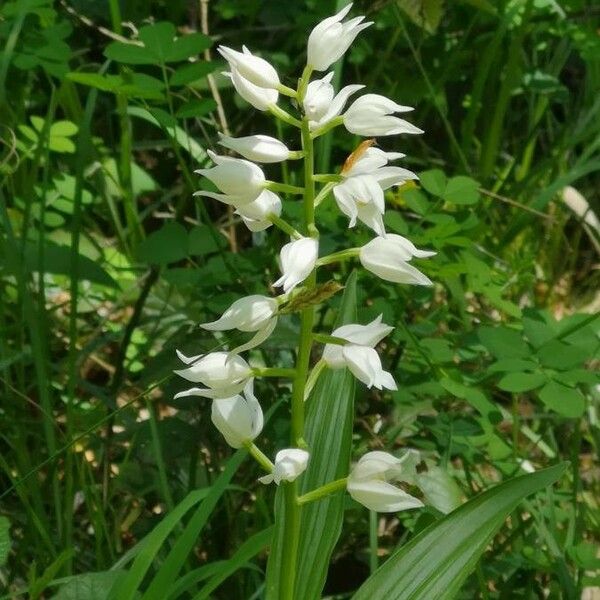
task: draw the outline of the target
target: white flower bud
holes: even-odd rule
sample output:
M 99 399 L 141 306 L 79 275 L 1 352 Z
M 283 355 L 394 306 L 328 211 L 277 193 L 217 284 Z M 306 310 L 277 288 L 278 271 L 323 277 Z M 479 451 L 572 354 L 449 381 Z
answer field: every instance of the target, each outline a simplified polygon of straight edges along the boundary
M 407 239 L 395 234 L 387 234 L 387 237 L 376 237 L 360 249 L 359 258 L 361 263 L 366 269 L 385 280 L 398 283 L 421 285 L 432 285 L 431 280 L 417 269 L 408 263 L 413 257 L 426 258 L 435 255 L 435 252 L 419 250 Z
M 252 54 L 245 45 L 242 52 L 236 51 L 228 47 L 222 45 L 218 47 L 218 51 L 228 62 L 232 70 L 238 71 L 240 75 L 254 85 L 263 88 L 277 88 L 280 84 L 279 78 L 277 73 L 273 66 L 265 60 Z
M 178 375 L 191 382 L 204 384 L 206 388 L 191 388 L 175 395 L 175 398 L 190 396 L 199 396 L 211 398 L 225 398 L 239 393 L 244 387 L 252 375 L 252 371 L 247 362 L 236 354 L 224 352 L 218 352 L 190 357 L 187 357 L 177 350 L 178 357 L 189 366 L 184 369 L 173 371 Z
M 366 94 L 353 102 L 343 116 L 345 128 L 350 132 L 359 135 L 376 137 L 406 133 L 411 134 L 420 134 L 424 132 L 407 121 L 391 115 L 397 112 L 406 112 L 414 110 L 410 107 L 402 106 L 383 96 L 375 94 Z
M 353 3 L 350 3 L 337 14 L 322 21 L 312 30 L 308 40 L 307 63 L 316 70 L 323 71 L 340 58 L 350 46 L 360 31 L 370 26 L 372 22 L 362 23 L 365 17 L 361 15 L 346 22 L 341 22 L 351 9 Z
M 238 329 L 245 332 L 254 332 L 262 329 L 269 320 L 273 318 L 276 313 L 278 308 L 278 304 L 276 299 L 260 295 L 251 295 L 235 301 L 223 314 L 219 319 L 213 322 L 205 323 L 200 326 L 205 329 L 215 331 L 221 331 L 233 329 Z
M 280 197 L 270 190 L 264 190 L 255 200 L 247 204 L 238 205 L 235 212 L 241 216 L 245 224 L 251 231 L 255 232 L 264 230 L 271 226 L 272 222 L 269 219 L 269 215 L 281 216 L 282 204 Z
M 245 443 L 252 442 L 262 431 L 264 421 L 261 407 L 253 392 L 253 384 L 251 379 L 244 388 L 244 396 L 236 395 L 228 398 L 214 399 L 212 403 L 211 419 L 213 423 L 223 436 L 228 444 L 236 449 L 242 447 Z
M 224 75 L 230 78 L 235 89 L 242 98 L 255 108 L 261 111 L 266 111 L 272 106 L 277 104 L 279 94 L 276 89 L 268 88 L 264 88 L 257 86 L 242 76 L 237 69 L 232 68 L 230 73 L 224 73 Z
M 236 152 L 248 160 L 263 163 L 274 163 L 283 161 L 288 159 L 290 152 L 286 145 L 277 139 L 266 135 L 257 135 L 235 138 L 219 134 L 220 139 L 219 144 Z
M 308 277 L 313 270 L 318 256 L 318 240 L 311 238 L 304 237 L 284 245 L 280 252 L 282 275 L 273 285 L 283 287 L 285 293 L 289 292 Z
M 379 315 L 376 319 L 367 325 L 349 324 L 336 329 L 330 335 L 349 341 L 347 345 L 331 344 L 326 344 L 323 353 L 323 359 L 328 366 L 333 369 L 348 367 L 355 377 L 371 388 L 396 390 L 397 387 L 391 374 L 383 369 L 379 356 L 374 348 L 383 338 L 391 332 L 393 328 L 382 323 L 382 315 Z
M 228 203 L 247 203 L 256 199 L 264 189 L 266 180 L 262 169 L 253 163 L 244 159 L 216 155 L 213 151 L 208 150 L 208 154 L 217 166 L 207 169 L 199 169 L 194 172 L 204 176 L 216 185 L 225 195 L 232 197 Z M 224 196 L 202 191 L 195 194 L 213 197 L 223 201 L 227 201 Z
M 347 490 L 353 499 L 371 510 L 379 512 L 395 512 L 403 510 L 422 507 L 423 502 L 388 482 L 395 481 L 411 484 L 416 484 L 416 466 L 419 461 L 419 453 L 413 450 L 408 450 L 400 459 L 386 452 L 376 451 L 370 452 L 362 456 L 349 475 L 347 485 Z
M 274 464 L 274 468 L 272 473 L 259 478 L 259 481 L 265 484 L 273 482 L 278 485 L 283 481 L 292 482 L 301 474 L 306 470 L 309 457 L 309 453 L 301 449 L 291 448 L 279 451 L 276 455 Z

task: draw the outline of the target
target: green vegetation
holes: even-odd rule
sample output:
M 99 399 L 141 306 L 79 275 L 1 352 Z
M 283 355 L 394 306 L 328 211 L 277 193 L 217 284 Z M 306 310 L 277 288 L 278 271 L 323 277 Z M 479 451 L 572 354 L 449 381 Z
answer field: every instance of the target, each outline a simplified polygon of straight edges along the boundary
M 306 38 L 316 23 L 342 9 L 346 1 L 202 0 L 147 1 L 15 0 L 0 4 L 0 597 L 63 600 L 276 599 L 284 556 L 284 489 L 256 483 L 262 472 L 245 447 L 233 452 L 210 421 L 210 399 L 173 396 L 187 387 L 172 371 L 181 367 L 175 349 L 192 356 L 245 344 L 247 334 L 205 332 L 198 324 L 216 320 L 233 301 L 250 294 L 273 295 L 278 251 L 290 239 L 280 228 L 251 234 L 232 208 L 192 193 L 215 188 L 193 170 L 210 167 L 209 149 L 224 154 L 217 135 L 273 134 L 294 150 L 301 148 L 297 128 L 249 107 L 233 90 L 215 45 L 246 46 L 275 66 L 284 85 L 294 89 L 306 63 Z M 599 275 L 600 241 L 600 11 L 593 0 L 460 0 L 357 1 L 352 12 L 375 22 L 335 66 L 334 87 L 357 83 L 415 109 L 409 120 L 426 131 L 423 135 L 379 138 L 382 149 L 405 152 L 403 164 L 421 177 L 386 192 L 385 228 L 438 255 L 419 264 L 435 286 L 401 286 L 370 276 L 354 261 L 323 265 L 308 294 L 287 303 L 269 340 L 245 355 L 254 368 L 279 368 L 254 384 L 266 417 L 259 445 L 268 457 L 289 446 L 292 387 L 285 376 L 296 363 L 301 311 L 314 313 L 315 330 L 326 334 L 342 323 L 368 323 L 379 315 L 396 329 L 377 347 L 399 390 L 367 389 L 346 370 L 324 370 L 305 405 L 304 437 L 312 454 L 307 471 L 294 485 L 299 496 L 347 475 L 350 462 L 373 450 L 419 449 L 435 504 L 415 511 L 375 514 L 340 492 L 303 506 L 294 579 L 295 599 L 563 598 L 577 600 L 586 588 L 600 587 L 600 317 Z M 317 208 L 321 256 L 366 244 L 374 235 L 361 223 L 351 229 L 330 195 Z M 336 174 L 363 139 L 333 131 L 315 141 L 315 172 Z M 303 187 L 302 168 L 266 164 L 267 179 Z M 303 222 L 303 201 L 285 195 L 282 218 L 294 224 Z

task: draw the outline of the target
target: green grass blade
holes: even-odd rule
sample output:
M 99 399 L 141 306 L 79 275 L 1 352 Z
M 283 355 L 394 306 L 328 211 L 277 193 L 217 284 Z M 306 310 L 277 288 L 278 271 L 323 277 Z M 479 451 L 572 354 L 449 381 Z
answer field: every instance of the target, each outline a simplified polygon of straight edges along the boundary
M 362 586 L 352 600 L 370 600 L 374 598 L 384 598 L 388 600 L 449 600 L 455 595 L 494 535 L 500 528 L 509 514 L 523 498 L 554 483 L 566 471 L 567 463 L 562 463 L 535 473 L 514 478 L 483 493 L 432 525 L 395 553 Z
M 330 481 L 347 476 L 350 459 L 353 417 L 354 377 L 346 370 L 326 370 L 321 376 L 308 402 L 305 434 L 311 454 L 308 468 L 302 479 L 300 494 L 305 493 Z M 302 510 L 295 597 L 307 600 L 320 597 L 325 580 L 330 556 L 341 531 L 344 498 L 342 493 L 305 506 Z M 282 530 L 276 525 L 267 574 L 267 599 L 274 600 L 279 598 L 281 564 Z M 352 274 L 347 282 L 337 325 L 356 321 L 356 274 Z M 282 491 L 278 490 L 276 502 L 276 524 L 284 522 L 280 518 L 284 509 Z
M 193 597 L 193 600 L 206 600 L 218 586 L 268 545 L 271 540 L 273 532 L 273 527 L 270 527 L 249 538 L 223 566 L 219 573 L 213 576 L 199 593 Z
M 240 450 L 229 460 L 225 469 L 211 487 L 209 492 L 188 523 L 174 545 L 144 594 L 141 600 L 164 600 L 197 540 L 208 519 L 225 491 L 235 473 L 246 456 L 246 450 Z

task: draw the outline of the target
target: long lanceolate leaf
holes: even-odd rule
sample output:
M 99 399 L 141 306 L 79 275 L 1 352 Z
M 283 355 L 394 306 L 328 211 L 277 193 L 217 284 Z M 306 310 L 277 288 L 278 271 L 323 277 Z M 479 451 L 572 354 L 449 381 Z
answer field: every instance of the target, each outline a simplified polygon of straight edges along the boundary
M 239 450 L 229 461 L 226 467 L 209 490 L 202 489 L 192 492 L 173 510 L 162 521 L 146 538 L 126 576 L 114 585 L 109 596 L 109 600 L 132 600 L 138 597 L 140 586 L 167 537 L 191 508 L 199 502 L 203 501 L 185 528 L 182 534 L 169 554 L 165 562 L 153 580 L 144 598 L 167 598 L 171 586 L 203 527 L 239 466 L 246 456 L 246 450 Z
M 347 370 L 327 371 L 320 378 L 308 401 L 305 435 L 311 454 L 309 465 L 302 479 L 301 493 L 305 493 L 330 481 L 346 476 L 348 472 L 351 448 L 354 392 L 354 379 Z M 305 506 L 302 510 L 295 589 L 295 598 L 306 600 L 319 599 L 324 585 L 330 557 L 341 530 L 343 515 L 343 494 L 339 494 Z M 282 493 L 279 489 L 276 500 L 276 524 L 267 572 L 267 600 L 279 600 L 282 548 L 285 541 L 282 527 L 284 506 Z M 337 326 L 356 321 L 356 277 L 354 273 L 347 281 Z
M 514 478 L 483 493 L 432 525 L 395 553 L 362 585 L 352 600 L 371 600 L 378 598 L 389 600 L 449 600 L 454 597 L 494 535 L 500 528 L 511 511 L 527 496 L 555 482 L 565 471 L 567 464 L 562 463 L 535 473 Z

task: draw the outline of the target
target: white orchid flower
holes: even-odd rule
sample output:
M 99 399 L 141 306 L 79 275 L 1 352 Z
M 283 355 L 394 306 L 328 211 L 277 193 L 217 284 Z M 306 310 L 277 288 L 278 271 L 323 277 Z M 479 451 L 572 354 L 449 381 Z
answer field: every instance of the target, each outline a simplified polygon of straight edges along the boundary
M 277 88 L 280 84 L 279 77 L 274 67 L 267 61 L 259 57 L 252 54 L 246 46 L 243 46 L 243 52 L 236 51 L 226 46 L 220 45 L 217 49 L 220 54 L 226 59 L 232 70 L 236 71 L 251 84 L 260 88 Z
M 345 53 L 360 31 L 370 26 L 372 22 L 362 23 L 365 17 L 361 16 L 342 22 L 352 7 L 352 2 L 335 15 L 327 18 L 314 27 L 308 39 L 307 62 L 314 70 L 323 71 L 327 69 Z
M 367 94 L 358 98 L 352 103 L 343 116 L 344 125 L 349 132 L 359 135 L 376 137 L 406 133 L 411 134 L 422 134 L 422 130 L 404 120 L 394 116 L 392 113 L 412 111 L 411 107 L 402 106 L 383 96 L 376 94 Z
M 334 72 L 330 72 L 321 79 L 315 80 L 308 84 L 303 102 L 303 107 L 305 114 L 309 120 L 309 126 L 311 131 L 326 124 L 336 117 L 340 115 L 347 101 L 351 95 L 364 87 L 364 85 L 353 84 L 343 87 L 336 95 L 333 87 L 330 83 Z
M 361 248 L 359 254 L 360 262 L 366 269 L 385 280 L 397 283 L 420 285 L 433 285 L 430 279 L 408 262 L 414 257 L 421 258 L 427 258 L 436 254 L 435 252 L 417 249 L 408 239 L 396 234 L 387 234 L 387 237 L 376 237 Z
M 402 158 L 405 154 L 394 152 L 386 152 L 378 148 L 369 147 L 355 160 L 350 162 L 350 166 L 342 171 L 343 181 L 333 188 L 333 193 L 339 208 L 350 220 L 349 227 L 354 227 L 358 219 L 372 229 L 380 236 L 386 236 L 383 220 L 383 215 L 385 211 L 384 190 L 394 185 L 400 185 L 410 179 L 418 179 L 417 175 L 408 170 L 397 167 L 385 167 L 388 161 Z
M 236 205 L 236 213 L 240 215 L 245 225 L 254 232 L 262 231 L 273 225 L 269 215 L 280 216 L 282 209 L 282 202 L 280 196 L 269 190 L 264 190 L 255 200 L 249 203 Z
M 420 460 L 419 453 L 413 450 L 407 450 L 400 459 L 386 452 L 376 451 L 370 452 L 361 457 L 350 473 L 347 483 L 347 490 L 352 498 L 369 509 L 378 512 L 393 512 L 422 507 L 423 503 L 398 487 L 391 484 L 390 480 L 414 485 L 416 481 L 416 466 Z
M 252 370 L 246 361 L 236 354 L 224 352 L 217 352 L 189 357 L 177 350 L 177 356 L 189 367 L 174 372 L 190 382 L 204 384 L 204 388 L 194 387 L 176 394 L 175 398 L 191 396 L 198 396 L 210 398 L 223 398 L 233 396 L 241 391 L 252 376 Z
M 266 484 L 273 482 L 278 485 L 283 481 L 292 482 L 306 470 L 310 454 L 305 450 L 294 448 L 290 448 L 281 450 L 276 454 L 272 473 L 259 478 L 260 482 Z
M 225 398 L 213 399 L 211 414 L 211 420 L 230 446 L 237 449 L 254 440 L 262 431 L 264 422 L 263 413 L 260 405 L 253 392 L 253 381 L 251 380 L 245 385 L 243 394 Z
M 224 193 L 222 194 L 204 191 L 195 192 L 195 195 L 201 195 L 211 197 L 230 204 L 240 204 L 252 202 L 265 190 L 266 178 L 261 168 L 248 160 L 218 155 L 208 149 L 208 156 L 217 164 L 214 168 L 194 170 L 199 174 L 204 176 L 212 182 Z
M 237 69 L 232 68 L 230 72 L 223 72 L 225 76 L 230 78 L 235 89 L 242 98 L 256 109 L 262 111 L 268 111 L 273 106 L 277 104 L 279 93 L 276 89 L 259 87 L 241 75 Z
M 393 327 L 386 325 L 382 323 L 382 315 L 380 315 L 368 325 L 351 324 L 340 327 L 333 331 L 331 335 L 347 341 L 346 345 L 332 344 L 326 344 L 323 353 L 323 360 L 331 369 L 337 369 L 348 367 L 355 377 L 371 388 L 396 390 L 397 386 L 391 374 L 383 369 L 379 355 L 374 348 L 380 341 L 392 331 Z
M 290 151 L 284 143 L 275 138 L 265 135 L 255 135 L 235 138 L 219 133 L 219 144 L 238 153 L 246 159 L 261 163 L 274 163 L 283 161 L 288 159 L 290 155 Z
M 245 332 L 256 332 L 255 336 L 246 343 L 232 350 L 231 354 L 237 354 L 255 347 L 262 343 L 271 335 L 277 324 L 277 315 L 278 304 L 276 299 L 260 295 L 251 295 L 235 301 L 223 314 L 217 321 L 201 324 L 202 328 L 213 331 L 221 331 L 235 329 Z
M 304 237 L 285 244 L 280 251 L 280 255 L 282 275 L 273 285 L 283 287 L 285 293 L 289 292 L 308 277 L 313 270 L 318 256 L 318 241 L 313 238 Z

